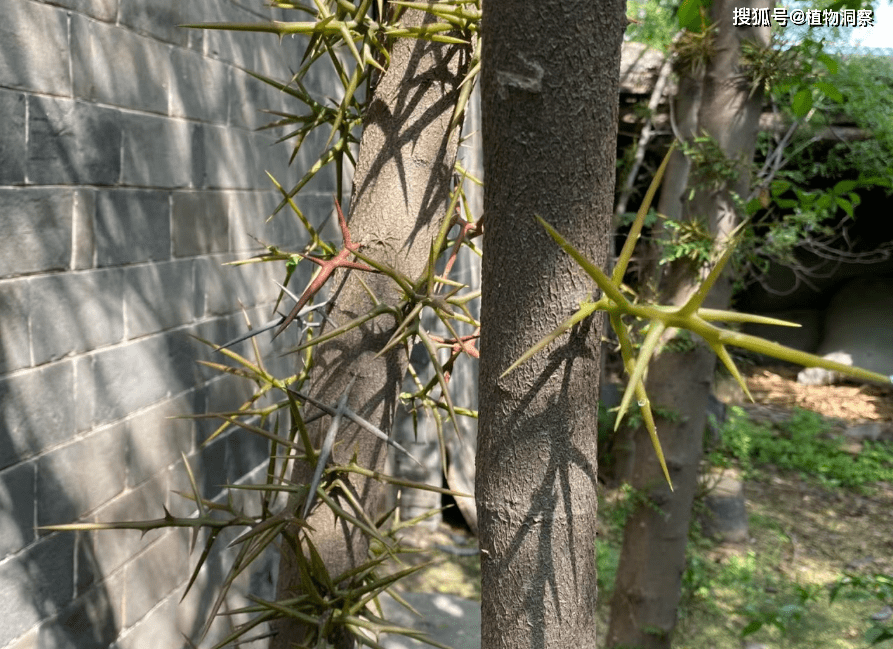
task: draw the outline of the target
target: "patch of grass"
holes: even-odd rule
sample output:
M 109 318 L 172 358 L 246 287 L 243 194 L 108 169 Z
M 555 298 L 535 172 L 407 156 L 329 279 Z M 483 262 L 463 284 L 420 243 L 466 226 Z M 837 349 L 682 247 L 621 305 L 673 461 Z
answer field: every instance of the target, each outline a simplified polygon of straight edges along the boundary
M 863 489 L 877 482 L 893 481 L 893 449 L 882 443 L 863 442 L 861 452 L 854 454 L 846 449 L 842 438 L 829 436 L 831 426 L 819 414 L 795 408 L 788 420 L 774 425 L 755 423 L 740 407 L 732 407 L 727 422 L 723 428 L 721 445 L 712 453 L 711 460 L 720 465 L 727 464 L 731 458 L 748 474 L 753 475 L 761 465 L 771 464 L 783 470 L 793 471 L 826 487 L 841 487 Z
M 845 649 L 863 649 L 867 617 L 878 607 L 842 595 L 832 606 L 823 573 L 806 571 L 789 571 L 791 539 L 781 532 L 777 521 L 757 516 L 750 519 L 754 542 L 746 547 L 727 548 L 713 547 L 704 541 L 690 543 L 689 566 L 683 581 L 685 590 L 673 646 L 686 649 L 707 649 L 742 646 L 742 639 L 776 648 L 803 649 L 818 647 Z

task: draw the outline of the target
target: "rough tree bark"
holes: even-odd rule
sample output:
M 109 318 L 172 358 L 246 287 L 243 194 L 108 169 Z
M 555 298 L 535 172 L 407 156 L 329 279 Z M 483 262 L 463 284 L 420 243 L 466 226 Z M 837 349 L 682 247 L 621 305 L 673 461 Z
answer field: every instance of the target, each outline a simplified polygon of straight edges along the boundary
M 600 317 L 583 322 L 566 337 L 504 378 L 501 373 L 526 350 L 570 315 L 595 287 L 534 220 L 536 214 L 548 221 L 594 262 L 604 266 L 607 257 L 615 175 L 620 49 L 625 23 L 625 1 L 553 0 L 484 2 L 482 66 L 485 209 L 479 421 L 476 490 L 482 563 L 482 646 L 489 648 L 595 648 L 597 441 Z
M 447 209 L 459 135 L 458 129 L 448 129 L 458 95 L 458 86 L 465 74 L 469 52 L 462 46 L 407 39 L 395 43 L 389 67 L 377 87 L 368 112 L 358 158 L 349 221 L 352 240 L 363 244 L 362 252 L 397 269 L 411 278 L 419 277 L 427 262 L 431 242 Z M 378 358 L 373 358 L 389 339 L 395 322 L 380 317 L 322 347 L 312 385 L 316 398 L 326 403 L 336 403 L 352 378 L 357 379 L 349 393 L 348 406 L 384 431 L 390 430 L 406 363 L 405 353 L 399 348 Z M 366 560 L 368 545 L 361 531 L 333 521 L 330 510 L 321 506 L 309 519 L 316 531 L 312 538 L 332 577 Z M 359 465 L 383 472 L 386 455 L 384 443 L 354 425 L 340 431 L 335 460 L 346 463 L 356 451 Z M 335 321 L 342 325 L 373 307 L 355 272 L 340 276 L 330 313 Z M 300 582 L 293 556 L 283 547 L 278 587 L 280 599 L 297 596 Z M 271 647 L 278 649 L 301 643 L 307 629 L 292 620 L 278 624 Z M 396 304 L 400 297 L 393 282 L 384 276 L 365 273 L 363 279 L 380 301 Z M 352 481 L 367 510 L 374 512 L 383 494 L 381 482 L 357 479 Z M 308 484 L 314 467 L 299 462 L 291 478 L 298 484 Z M 405 14 L 403 24 L 417 25 L 430 19 L 424 12 L 412 10 Z M 336 647 L 352 646 L 346 638 L 337 638 Z M 329 424 L 326 420 L 315 433 L 318 440 Z
M 635 457 L 631 478 L 632 486 L 647 495 L 650 504 L 640 505 L 627 521 L 611 609 L 608 646 L 669 649 L 676 622 L 693 499 L 697 488 L 706 419 L 706 407 L 716 362 L 714 354 L 702 343 L 667 346 L 651 362 L 646 388 L 653 405 L 673 411 L 679 418 L 656 417 L 657 427 L 676 492 L 670 492 L 653 452 L 645 429 L 635 432 Z M 690 98 L 700 96 L 696 133 L 712 136 L 727 159 L 737 164 L 737 179 L 716 185 L 687 169 L 688 163 L 678 155 L 676 169 L 669 169 L 663 188 L 662 206 L 670 213 L 681 207 L 684 219 L 700 218 L 715 237 L 720 248 L 740 221 L 731 195 L 746 196 L 749 189 L 749 165 L 752 160 L 762 102 L 762 92 L 751 93 L 747 80 L 741 75 L 741 41 L 748 38 L 766 45 L 770 28 L 732 27 L 733 7 L 768 8 L 770 0 L 713 0 L 711 20 L 716 23 L 715 53 L 708 65 L 700 93 L 689 92 L 681 101 L 691 111 Z M 691 265 L 672 265 L 661 282 L 662 303 L 681 306 L 695 290 L 705 270 Z M 730 282 L 720 278 L 704 306 L 728 308 L 731 296 Z M 690 186 L 696 189 L 694 198 L 685 204 L 680 197 Z M 671 340 L 676 332 L 667 331 L 664 342 Z

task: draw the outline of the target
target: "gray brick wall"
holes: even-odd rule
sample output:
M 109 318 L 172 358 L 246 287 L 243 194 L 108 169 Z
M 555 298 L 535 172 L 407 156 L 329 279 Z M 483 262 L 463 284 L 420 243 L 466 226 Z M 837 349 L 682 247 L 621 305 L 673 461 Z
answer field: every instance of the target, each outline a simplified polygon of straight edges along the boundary
M 255 130 L 267 121 L 260 109 L 289 110 L 288 98 L 245 74 L 246 69 L 285 79 L 300 60 L 299 41 L 272 36 L 177 29 L 188 22 L 253 21 L 273 16 L 260 0 L 0 0 L 0 257 L 0 603 L 0 647 L 179 647 L 200 628 L 211 597 L 198 587 L 179 605 L 194 560 L 183 532 L 47 533 L 36 526 L 76 521 L 104 521 L 161 517 L 165 507 L 179 516 L 192 513 L 188 502 L 170 492 L 188 488 L 181 458 L 184 453 L 208 493 L 262 469 L 267 443 L 240 430 L 201 447 L 216 425 L 206 420 L 170 419 L 176 415 L 233 407 L 247 395 L 248 386 L 196 364 L 197 359 L 221 360 L 190 335 L 221 342 L 244 329 L 243 305 L 253 322 L 268 320 L 282 269 L 269 265 L 223 266 L 260 250 L 256 239 L 295 247 L 301 234 L 286 214 L 264 223 L 280 198 L 264 173 L 269 169 L 285 187 L 299 178 L 317 154 L 309 153 L 288 169 L 288 144 L 275 145 L 276 134 Z M 318 222 L 330 216 L 334 177 L 323 174 L 298 201 L 305 213 Z M 220 582 L 229 559 L 224 552 L 214 552 L 198 586 Z M 270 363 L 284 370 L 292 360 L 277 353 L 294 342 L 283 338 L 271 352 Z M 254 588 L 271 588 L 272 562 L 254 578 Z M 248 574 L 238 584 L 235 604 L 250 585 Z M 215 626 L 216 638 L 226 630 L 222 621 Z

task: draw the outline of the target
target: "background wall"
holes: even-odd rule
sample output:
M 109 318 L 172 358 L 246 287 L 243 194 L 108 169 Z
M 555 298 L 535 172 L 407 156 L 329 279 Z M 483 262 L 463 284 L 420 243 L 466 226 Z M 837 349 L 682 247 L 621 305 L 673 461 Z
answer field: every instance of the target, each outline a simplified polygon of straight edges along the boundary
M 193 508 L 171 490 L 188 490 L 180 452 L 187 456 L 205 494 L 263 467 L 267 443 L 243 432 L 231 433 L 201 450 L 214 422 L 167 417 L 237 406 L 250 388 L 196 364 L 198 358 L 221 360 L 189 335 L 222 343 L 246 328 L 241 303 L 255 324 L 269 320 L 281 266 L 222 266 L 259 249 L 249 232 L 266 241 L 295 245 L 299 230 L 285 211 L 268 225 L 263 224 L 279 200 L 263 170 L 267 169 L 286 187 L 313 161 L 305 156 L 287 169 L 288 148 L 255 128 L 269 121 L 257 109 L 289 107 L 284 96 L 243 73 L 246 68 L 282 79 L 301 61 L 298 41 L 270 36 L 179 29 L 177 23 L 228 21 L 251 22 L 272 15 L 259 0 L 0 0 L 0 313 L 0 647 L 177 647 L 196 632 L 210 603 L 197 591 L 177 606 L 198 553 L 190 558 L 185 534 L 169 532 L 53 533 L 37 532 L 34 527 L 76 521 L 136 520 L 163 516 L 163 505 L 175 515 L 189 515 Z M 317 223 L 331 214 L 334 177 L 324 174 L 302 193 L 301 206 Z M 284 335 L 267 357 L 284 376 L 295 359 L 277 354 L 291 342 Z M 199 583 L 221 579 L 227 558 L 215 553 Z M 270 589 L 269 575 L 259 574 L 239 588 Z M 263 335 L 260 348 L 269 350 L 270 333 Z M 251 353 L 245 342 L 237 351 Z

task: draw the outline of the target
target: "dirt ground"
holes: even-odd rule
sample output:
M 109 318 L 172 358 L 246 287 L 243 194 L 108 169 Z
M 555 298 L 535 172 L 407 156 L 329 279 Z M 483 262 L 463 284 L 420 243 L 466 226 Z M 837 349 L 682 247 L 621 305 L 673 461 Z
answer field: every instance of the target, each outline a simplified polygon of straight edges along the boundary
M 848 384 L 825 386 L 805 386 L 796 382 L 798 368 L 786 367 L 753 368 L 746 377 L 748 387 L 757 404 L 786 409 L 797 407 L 814 411 L 828 418 L 838 419 L 853 423 L 860 421 L 878 421 L 893 425 L 893 387 L 884 387 L 866 384 Z M 747 403 L 739 395 L 733 400 L 741 404 Z

